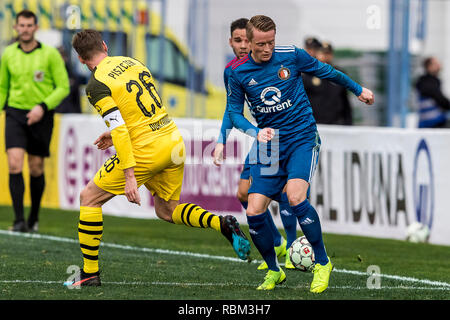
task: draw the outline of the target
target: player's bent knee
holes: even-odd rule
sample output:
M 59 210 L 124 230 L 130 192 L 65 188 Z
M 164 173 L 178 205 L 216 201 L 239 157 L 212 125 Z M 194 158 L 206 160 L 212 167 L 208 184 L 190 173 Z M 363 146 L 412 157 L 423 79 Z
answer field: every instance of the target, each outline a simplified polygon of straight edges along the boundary
M 248 209 L 246 212 L 247 217 L 248 216 L 255 216 L 260 214 L 263 212 L 259 212 L 251 210 L 249 211 Z
M 288 192 L 287 196 L 288 200 L 290 206 L 295 206 L 306 200 L 306 194 L 289 194 Z
M 12 174 L 17 174 L 22 172 L 22 166 L 18 165 L 10 164 L 9 167 L 9 173 Z
M 248 194 L 246 191 L 245 193 L 240 191 L 239 189 L 236 195 L 239 201 L 242 202 L 248 202 Z
M 8 160 L 9 173 L 16 174 L 22 172 L 23 168 L 23 163 L 22 159 L 13 157 L 9 159 Z
M 30 175 L 33 177 L 38 177 L 44 174 L 44 168 L 42 167 L 31 167 L 29 168 L 30 172 Z
M 80 193 L 80 206 L 97 207 L 101 206 L 115 196 L 115 195 L 104 190 L 95 185 L 95 183 L 91 180 L 83 189 Z
M 260 208 L 251 206 L 249 206 L 246 211 L 247 216 L 253 216 L 261 214 L 265 212 L 264 208 Z
M 28 158 L 28 163 L 30 174 L 31 176 L 36 177 L 41 176 L 44 172 L 44 159 L 41 157 L 37 156 L 33 156 L 29 155 Z
M 90 201 L 90 193 L 88 187 L 89 186 L 87 186 L 83 188 L 80 193 L 80 206 L 88 206 L 88 205 Z
M 248 202 L 248 192 L 250 185 L 249 181 L 241 179 L 239 182 L 238 186 L 238 190 L 236 195 L 239 201 L 242 202 Z

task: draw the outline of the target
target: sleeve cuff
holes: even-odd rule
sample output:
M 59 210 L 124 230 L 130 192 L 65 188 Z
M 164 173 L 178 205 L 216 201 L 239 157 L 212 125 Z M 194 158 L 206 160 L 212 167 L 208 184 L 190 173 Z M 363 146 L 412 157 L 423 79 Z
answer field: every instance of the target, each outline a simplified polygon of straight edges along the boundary
M 48 112 L 48 107 L 46 103 L 44 102 L 43 102 L 39 104 L 42 108 L 44 111 L 44 112 Z
M 363 89 L 361 85 L 358 85 L 358 86 L 354 92 L 354 93 L 358 98 L 362 93 Z

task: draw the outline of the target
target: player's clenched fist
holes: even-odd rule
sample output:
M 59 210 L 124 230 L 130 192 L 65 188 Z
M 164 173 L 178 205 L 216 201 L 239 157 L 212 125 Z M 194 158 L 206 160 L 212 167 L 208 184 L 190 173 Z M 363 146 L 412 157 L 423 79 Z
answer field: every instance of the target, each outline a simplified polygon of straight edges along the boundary
M 374 102 L 374 95 L 372 91 L 368 89 L 363 87 L 360 96 L 358 96 L 358 99 L 363 102 L 369 105 L 372 105 Z
M 220 166 L 223 162 L 224 158 L 223 153 L 224 148 L 224 144 L 220 143 L 217 143 L 214 151 L 213 162 L 216 166 Z
M 260 142 L 264 142 L 264 143 L 269 141 L 273 138 L 275 134 L 275 130 L 271 128 L 265 128 L 261 130 L 260 130 L 257 136 L 258 141 Z

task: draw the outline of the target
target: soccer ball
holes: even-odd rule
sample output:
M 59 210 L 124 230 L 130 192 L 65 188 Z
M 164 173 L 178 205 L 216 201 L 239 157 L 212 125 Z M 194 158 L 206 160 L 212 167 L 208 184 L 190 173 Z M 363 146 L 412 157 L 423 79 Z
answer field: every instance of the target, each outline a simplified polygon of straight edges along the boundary
M 305 236 L 301 236 L 295 240 L 292 244 L 289 249 L 289 256 L 291 261 L 295 268 L 300 270 L 304 272 L 311 272 L 314 268 L 315 262 L 315 258 L 312 246 L 311 246 Z
M 416 221 L 408 226 L 407 231 L 407 241 L 415 243 L 422 243 L 427 242 L 430 232 L 428 226 Z

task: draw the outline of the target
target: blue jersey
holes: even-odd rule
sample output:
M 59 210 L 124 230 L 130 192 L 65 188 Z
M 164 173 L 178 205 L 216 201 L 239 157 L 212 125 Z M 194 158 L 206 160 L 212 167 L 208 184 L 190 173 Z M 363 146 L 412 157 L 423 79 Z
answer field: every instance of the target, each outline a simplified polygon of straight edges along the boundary
M 228 136 L 231 131 L 233 127 L 230 117 L 227 111 L 225 110 L 224 114 L 220 131 L 219 137 L 217 142 L 220 143 L 225 144 Z M 236 57 L 230 61 L 226 66 L 224 70 L 224 74 L 223 75 L 225 88 L 229 87 L 228 86 L 228 81 L 231 71 L 231 66 L 240 59 Z
M 280 142 L 288 138 L 301 137 L 301 135 L 316 130 L 316 126 L 311 106 L 303 85 L 301 72 L 309 73 L 323 79 L 328 79 L 347 88 L 357 96 L 361 95 L 362 87 L 343 73 L 324 63 L 310 56 L 305 50 L 292 46 L 276 46 L 270 60 L 266 62 L 257 63 L 252 59 L 251 54 L 241 59 L 232 65 L 228 85 L 227 109 L 234 127 L 255 137 L 260 129 L 268 127 L 278 130 Z M 243 115 L 243 109 L 245 96 L 251 112 L 257 123 L 258 127 L 253 126 Z

